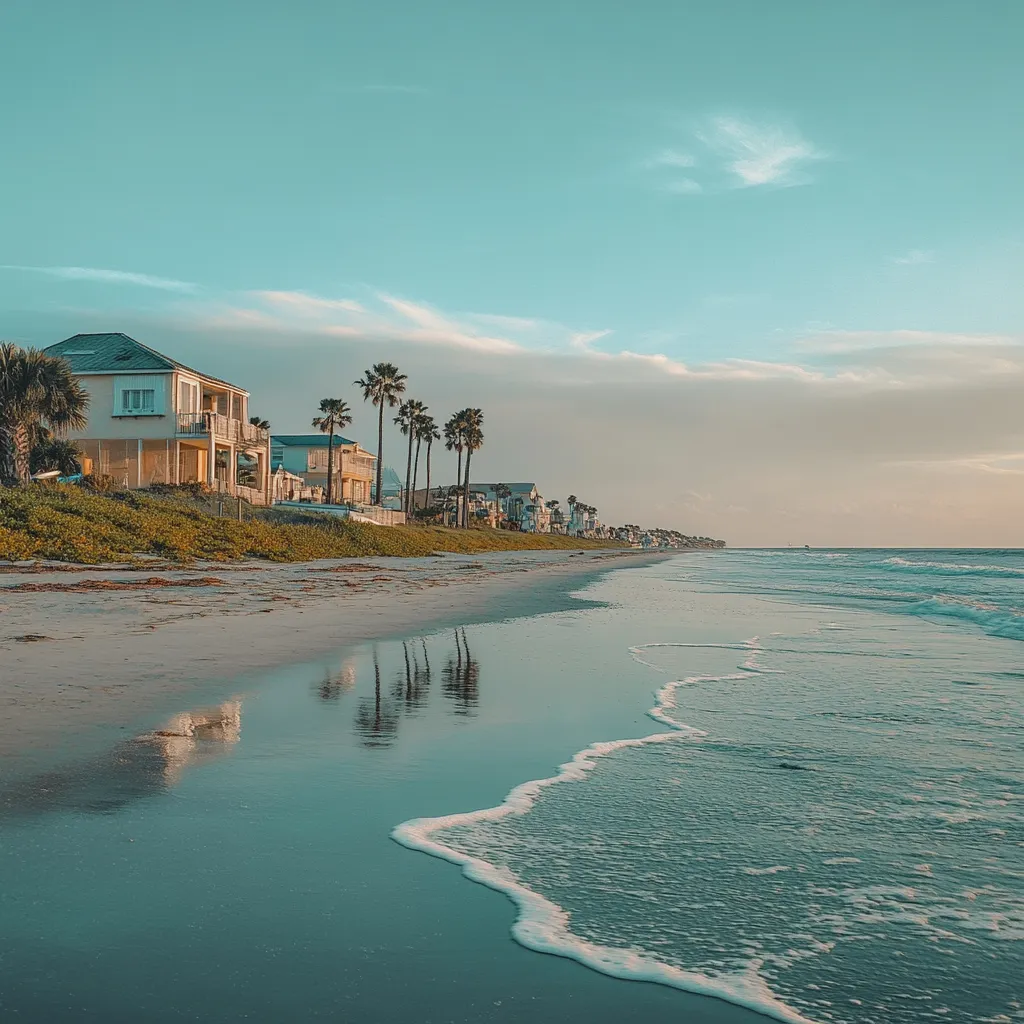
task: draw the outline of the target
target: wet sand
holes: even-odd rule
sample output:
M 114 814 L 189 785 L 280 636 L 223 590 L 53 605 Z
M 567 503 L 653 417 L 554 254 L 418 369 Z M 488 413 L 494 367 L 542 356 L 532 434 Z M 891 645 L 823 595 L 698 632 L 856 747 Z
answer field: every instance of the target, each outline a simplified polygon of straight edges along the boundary
M 0 565 L 0 756 L 5 776 L 52 763 L 55 757 L 76 755 L 109 743 L 112 737 L 155 728 L 165 716 L 185 703 L 227 699 L 235 687 L 282 666 L 303 663 L 358 642 L 395 637 L 442 626 L 521 616 L 573 606 L 569 592 L 588 578 L 617 567 L 644 564 L 663 556 L 631 551 L 550 552 L 544 551 L 441 556 L 421 559 L 347 559 L 298 564 L 202 563 L 184 569 L 155 562 L 140 567 L 93 567 Z

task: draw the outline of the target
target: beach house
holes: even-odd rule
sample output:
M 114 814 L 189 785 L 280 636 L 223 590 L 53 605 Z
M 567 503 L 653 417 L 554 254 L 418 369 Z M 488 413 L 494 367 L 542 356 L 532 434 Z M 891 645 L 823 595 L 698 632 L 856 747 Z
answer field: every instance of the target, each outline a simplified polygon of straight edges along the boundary
M 498 488 L 503 486 L 497 483 L 485 483 L 473 484 L 471 490 L 482 494 L 484 502 L 500 510 L 502 518 L 515 528 L 527 532 L 551 532 L 551 514 L 536 484 L 532 482 L 516 482 L 503 485 L 509 492 L 504 497 L 498 495 Z
M 329 440 L 328 434 L 315 433 L 295 435 L 273 435 L 270 442 L 272 470 L 281 469 L 304 479 L 307 487 L 326 489 Z M 333 441 L 333 476 L 334 498 L 337 502 L 367 505 L 371 502 L 371 487 L 375 469 L 376 456 L 362 448 L 358 443 L 340 435 L 335 435 Z
M 144 488 L 156 484 L 200 483 L 258 504 L 268 503 L 270 452 L 269 432 L 249 423 L 249 391 L 183 364 L 122 333 L 78 334 L 46 348 L 46 355 L 65 358 L 91 397 L 86 429 L 70 433 L 83 452 L 83 472 L 112 478 L 123 487 Z

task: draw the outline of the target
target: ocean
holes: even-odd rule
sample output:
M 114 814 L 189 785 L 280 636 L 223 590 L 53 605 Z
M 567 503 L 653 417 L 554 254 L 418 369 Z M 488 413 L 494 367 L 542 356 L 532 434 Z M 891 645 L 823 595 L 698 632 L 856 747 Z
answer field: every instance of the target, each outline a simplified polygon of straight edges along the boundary
M 749 551 L 665 565 L 647 600 L 663 599 L 674 585 L 809 607 L 789 628 L 707 642 L 666 638 L 630 645 L 630 655 L 663 680 L 649 714 L 662 729 L 646 737 L 597 742 L 578 753 L 553 776 L 517 787 L 499 807 L 406 823 L 394 832 L 398 841 L 460 863 L 471 878 L 510 894 L 521 910 L 513 934 L 528 948 L 568 956 L 617 977 L 654 981 L 720 996 L 784 1021 L 875 1022 L 1024 1020 L 1024 673 L 1017 641 L 1024 640 L 1024 556 L 1018 552 L 875 552 Z
M 337 658 L 243 680 L 222 704 L 192 716 L 199 727 L 191 739 L 145 735 L 18 785 L 0 785 L 0 1017 L 28 1021 L 127 1021 L 335 1019 L 377 1021 L 689 1020 L 749 1024 L 763 1018 L 814 1022 L 1009 1021 L 1024 1019 L 1024 553 L 809 550 L 696 552 L 595 578 L 568 609 L 340 651 Z

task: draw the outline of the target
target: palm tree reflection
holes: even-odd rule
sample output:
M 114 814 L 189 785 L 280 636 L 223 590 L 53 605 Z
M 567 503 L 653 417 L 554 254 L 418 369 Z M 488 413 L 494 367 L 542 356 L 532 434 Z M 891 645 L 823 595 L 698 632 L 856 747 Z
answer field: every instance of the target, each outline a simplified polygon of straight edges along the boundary
M 381 673 L 377 649 L 373 648 L 373 656 L 375 683 L 374 699 L 361 701 L 356 713 L 355 728 L 366 747 L 385 747 L 392 743 L 397 732 L 399 715 L 390 702 L 381 696 Z
M 414 644 L 410 652 L 410 643 L 403 640 L 404 670 L 400 670 L 397 676 L 393 692 L 396 699 L 403 700 L 407 711 L 414 711 L 424 706 L 427 701 L 431 674 L 425 641 L 421 638 L 424 666 L 420 665 L 419 657 Z
M 461 715 L 474 715 L 479 701 L 479 681 L 480 671 L 479 662 L 472 657 L 464 628 L 455 632 L 456 654 L 453 659 L 450 655 L 442 674 L 442 685 L 444 693 L 453 703 L 453 713 Z

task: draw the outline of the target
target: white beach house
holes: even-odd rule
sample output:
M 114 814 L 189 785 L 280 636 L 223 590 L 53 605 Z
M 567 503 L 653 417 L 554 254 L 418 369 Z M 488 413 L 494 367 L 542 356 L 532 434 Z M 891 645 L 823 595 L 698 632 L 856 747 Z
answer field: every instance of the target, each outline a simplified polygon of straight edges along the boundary
M 113 478 L 123 487 L 144 488 L 156 484 L 200 483 L 258 504 L 268 503 L 270 452 L 268 431 L 249 424 L 249 391 L 185 365 L 122 333 L 78 334 L 46 348 L 46 355 L 65 358 L 91 397 L 86 429 L 69 433 L 83 451 L 83 471 Z

